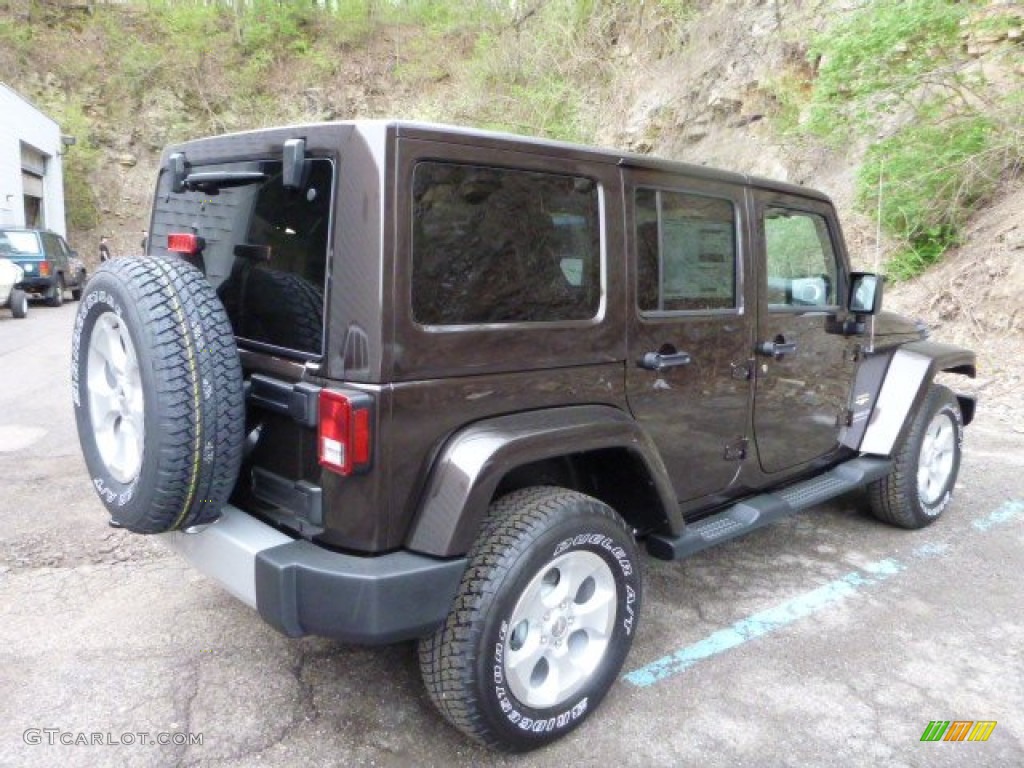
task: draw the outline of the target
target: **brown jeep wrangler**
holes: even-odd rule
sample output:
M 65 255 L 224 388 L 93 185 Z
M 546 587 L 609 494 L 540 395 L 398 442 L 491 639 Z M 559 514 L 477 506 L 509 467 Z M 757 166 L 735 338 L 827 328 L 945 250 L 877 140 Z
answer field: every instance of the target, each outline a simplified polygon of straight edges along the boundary
M 283 632 L 372 644 L 418 639 L 425 686 L 445 718 L 475 740 L 512 751 L 535 748 L 566 734 L 593 712 L 618 675 L 638 627 L 642 598 L 638 542 L 657 559 L 681 558 L 863 485 L 875 516 L 906 529 L 929 525 L 947 508 L 959 468 L 963 425 L 972 419 L 975 401 L 932 382 L 940 371 L 975 376 L 972 352 L 926 340 L 923 327 L 880 310 L 881 277 L 851 271 L 835 211 L 825 195 L 796 186 L 641 156 L 520 137 L 405 122 L 356 121 L 262 130 L 192 141 L 166 149 L 154 198 L 148 256 L 107 262 L 87 284 L 73 335 L 73 398 L 81 443 L 94 486 L 116 526 L 162 538 Z

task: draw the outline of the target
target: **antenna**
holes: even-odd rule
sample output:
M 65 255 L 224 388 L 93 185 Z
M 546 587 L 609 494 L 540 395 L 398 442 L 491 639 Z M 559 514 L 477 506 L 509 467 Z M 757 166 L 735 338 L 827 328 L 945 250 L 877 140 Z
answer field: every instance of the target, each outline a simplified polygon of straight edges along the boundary
M 879 272 L 881 260 L 882 240 L 882 213 L 883 191 L 884 163 L 884 155 L 879 159 L 879 169 L 876 212 L 876 242 L 874 268 L 876 274 Z
M 877 196 L 876 217 L 876 241 L 874 265 L 873 270 L 876 275 L 880 275 L 882 244 L 882 216 L 883 194 L 884 164 L 885 158 L 884 154 L 880 154 Z M 869 318 L 869 331 L 867 353 L 874 353 L 875 343 L 876 317 L 873 313 Z

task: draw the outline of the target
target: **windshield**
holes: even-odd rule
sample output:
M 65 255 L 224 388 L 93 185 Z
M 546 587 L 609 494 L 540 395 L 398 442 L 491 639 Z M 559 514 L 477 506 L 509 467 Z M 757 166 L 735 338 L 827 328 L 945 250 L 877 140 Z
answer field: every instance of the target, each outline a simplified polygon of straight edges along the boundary
M 0 230 L 0 255 L 17 257 L 22 256 L 32 256 L 41 254 L 41 250 L 38 237 L 35 232 Z

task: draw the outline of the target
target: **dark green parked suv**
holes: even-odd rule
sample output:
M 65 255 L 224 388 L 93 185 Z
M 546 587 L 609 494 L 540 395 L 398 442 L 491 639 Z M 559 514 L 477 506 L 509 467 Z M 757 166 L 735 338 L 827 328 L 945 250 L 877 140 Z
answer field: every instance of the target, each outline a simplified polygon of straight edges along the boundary
M 0 257 L 10 259 L 24 269 L 24 278 L 18 287 L 34 298 L 44 298 L 50 306 L 59 306 L 63 303 L 67 290 L 71 291 L 72 298 L 78 301 L 87 280 L 87 272 L 84 265 L 62 236 L 46 230 L 28 229 L 1 229 L 0 234 Z

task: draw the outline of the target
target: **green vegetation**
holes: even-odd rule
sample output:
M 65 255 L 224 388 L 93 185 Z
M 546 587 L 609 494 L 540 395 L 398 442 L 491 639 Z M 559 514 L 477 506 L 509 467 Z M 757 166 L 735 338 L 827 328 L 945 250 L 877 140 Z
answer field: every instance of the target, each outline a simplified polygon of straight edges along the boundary
M 858 200 L 866 211 L 877 210 L 881 192 L 881 221 L 885 230 L 901 239 L 905 246 L 889 261 L 888 272 L 894 279 L 905 279 L 918 274 L 937 261 L 950 246 L 958 244 L 961 232 L 969 216 L 994 188 L 1006 159 L 994 145 L 997 126 L 982 115 L 966 115 L 943 119 L 932 119 L 908 126 L 871 147 L 858 176 Z
M 483 17 L 471 56 L 463 66 L 467 87 L 454 103 L 437 104 L 427 110 L 426 118 L 475 124 L 489 128 L 586 143 L 593 141 L 600 121 L 608 118 L 595 103 L 614 76 L 616 46 L 627 29 L 653 29 L 666 24 L 679 39 L 681 27 L 695 15 L 695 0 L 663 0 L 642 4 L 624 0 L 548 0 L 541 2 L 512 4 L 487 3 L 492 15 Z
M 0 72 L 79 139 L 65 159 L 69 224 L 79 231 L 97 226 L 103 210 L 117 208 L 121 192 L 116 170 L 99 165 L 105 156 L 156 150 L 171 141 L 211 133 L 310 120 L 384 116 L 400 104 L 402 116 L 460 123 L 581 142 L 594 141 L 616 89 L 637 76 L 635 56 L 671 57 L 691 43 L 691 24 L 707 5 L 687 0 L 536 0 L 525 2 L 490 0 L 140 0 L 122 4 L 94 4 L 92 14 L 63 9 L 53 2 L 29 2 L 30 19 L 0 13 Z M 1002 177 L 1020 167 L 1024 153 L 1024 91 L 994 90 L 962 48 L 965 28 L 983 35 L 1004 34 L 1020 22 L 990 10 L 986 0 L 873 0 L 836 15 L 833 23 L 807 44 L 805 28 L 784 26 L 783 6 L 777 5 L 778 30 L 793 65 L 776 73 L 774 128 L 789 139 L 821 141 L 836 146 L 869 147 L 857 179 L 857 203 L 868 216 L 880 209 L 882 226 L 898 247 L 887 268 L 896 279 L 915 275 L 959 241 L 968 216 L 987 200 Z
M 63 166 L 67 223 L 73 230 L 91 230 L 99 225 L 98 202 L 93 191 L 91 178 L 100 163 L 100 154 L 81 104 L 75 101 L 52 105 L 50 113 L 60 124 L 64 132 L 76 137 L 76 144 L 65 153 Z
M 858 203 L 867 214 L 879 211 L 883 229 L 898 242 L 898 250 L 889 260 L 888 273 L 897 280 L 914 276 L 939 259 L 948 248 L 958 243 L 967 218 L 985 201 L 1004 173 L 1019 166 L 1024 156 L 1024 122 L 1020 109 L 994 103 L 979 69 L 967 66 L 961 47 L 962 23 L 984 2 L 943 0 L 875 0 L 848 14 L 812 42 L 808 57 L 820 66 L 803 103 L 802 121 L 794 117 L 795 88 L 780 88 L 783 125 L 839 144 L 859 139 L 874 140 L 858 173 Z
M 875 0 L 851 12 L 812 41 L 808 56 L 820 62 L 814 83 L 808 111 L 807 128 L 820 134 L 840 136 L 856 128 L 876 129 L 880 118 L 903 107 L 913 109 L 921 86 L 930 84 L 942 89 L 959 87 L 964 84 L 955 64 L 959 58 L 959 24 L 979 2 L 957 2 L 950 0 Z

